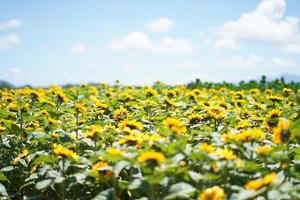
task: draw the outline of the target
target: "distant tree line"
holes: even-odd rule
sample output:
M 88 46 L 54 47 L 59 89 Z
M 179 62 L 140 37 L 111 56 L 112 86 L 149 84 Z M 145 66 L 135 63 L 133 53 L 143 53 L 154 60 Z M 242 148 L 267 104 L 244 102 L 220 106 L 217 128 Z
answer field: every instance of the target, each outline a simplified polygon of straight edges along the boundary
M 5 88 L 10 89 L 14 88 L 14 86 L 8 82 L 4 81 L 0 81 L 0 89 L 1 89 Z
M 231 83 L 224 81 L 219 83 L 207 82 L 202 82 L 200 79 L 196 79 L 196 80 L 187 84 L 188 88 L 212 88 L 219 89 L 223 87 L 224 87 L 228 88 L 232 90 L 249 89 L 254 88 L 265 89 L 269 88 L 278 89 L 282 89 L 286 87 L 290 88 L 296 91 L 300 88 L 300 82 L 296 82 L 292 81 L 288 82 L 285 81 L 284 77 L 268 81 L 267 82 L 267 77 L 263 75 L 260 80 L 251 80 L 247 82 L 245 81 L 241 81 L 237 83 Z
M 268 81 L 266 76 L 263 75 L 259 80 L 241 81 L 237 83 L 232 83 L 224 81 L 222 82 L 217 83 L 211 82 L 204 82 L 199 79 L 197 79 L 187 84 L 187 87 L 192 89 L 195 88 L 212 88 L 219 89 L 223 87 L 226 87 L 233 90 L 257 88 L 262 89 L 272 88 L 275 89 L 282 89 L 286 87 L 290 88 L 296 91 L 300 88 L 300 82 L 293 82 L 295 81 L 286 82 L 284 78 L 282 76 L 281 78 Z M 9 89 L 18 88 L 31 87 L 29 88 L 33 87 L 29 85 L 25 85 L 21 87 L 16 87 L 10 83 L 6 81 L 1 81 L 0 79 L 0 89 L 4 89 L 5 88 Z M 66 84 L 61 87 L 67 88 L 75 86 L 78 86 L 78 84 Z M 99 84 L 95 83 L 90 83 L 90 85 L 98 86 L 97 85 Z M 116 82 L 117 85 L 120 82 Z

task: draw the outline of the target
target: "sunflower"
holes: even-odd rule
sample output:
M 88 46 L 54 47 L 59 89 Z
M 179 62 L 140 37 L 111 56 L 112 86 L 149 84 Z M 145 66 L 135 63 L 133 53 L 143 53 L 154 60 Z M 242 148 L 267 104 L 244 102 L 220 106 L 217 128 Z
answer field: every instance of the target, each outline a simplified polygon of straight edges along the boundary
M 57 120 L 50 117 L 48 117 L 48 120 L 49 124 L 54 125 L 58 125 L 60 122 Z
M 280 96 L 272 95 L 268 95 L 267 98 L 272 101 L 274 102 L 278 102 L 282 101 L 283 98 Z
M 237 91 L 236 93 L 235 91 L 233 98 L 236 100 L 241 99 L 245 99 L 245 95 L 243 91 Z
M 267 154 L 271 152 L 272 152 L 273 148 L 270 146 L 261 146 L 257 147 L 255 151 L 256 151 L 257 154 Z
M 286 143 L 284 142 L 288 141 L 288 140 L 293 138 L 293 135 L 289 129 L 290 125 L 291 125 L 291 121 L 290 121 L 286 119 L 280 118 L 277 126 L 273 131 L 273 137 L 272 139 L 274 143 L 279 144 Z
M 157 95 L 157 91 L 151 87 L 147 86 L 146 86 L 144 90 L 144 91 L 146 95 L 146 97 L 158 96 Z
M 205 189 L 200 195 L 198 198 L 198 200 L 223 200 L 225 195 L 224 192 L 224 190 L 218 186 L 213 186 L 213 187 Z
M 172 101 L 167 97 L 165 97 L 163 98 L 166 105 L 170 107 L 176 107 L 176 103 Z
M 85 137 L 88 138 L 92 138 L 96 137 L 102 132 L 102 128 L 98 125 L 91 125 L 88 132 L 87 130 L 84 134 Z
M 238 130 L 252 126 L 251 125 L 251 123 L 247 120 L 245 120 L 241 119 L 237 125 L 234 127 Z
M 215 154 L 221 157 L 222 158 L 226 159 L 227 160 L 233 160 L 237 158 L 237 156 L 233 153 L 234 152 L 228 149 L 224 149 L 220 148 L 216 150 Z
M 134 98 L 132 95 L 127 92 L 123 92 L 118 94 L 118 98 L 120 101 L 127 102 L 132 101 Z
M 74 107 L 78 112 L 85 113 L 87 112 L 87 109 L 83 103 L 79 102 L 78 102 L 74 104 Z
M 252 96 L 256 96 L 260 95 L 260 90 L 258 88 L 254 88 L 250 90 L 250 92 Z
M 12 164 L 14 165 L 18 165 L 20 160 L 23 158 L 24 158 L 29 155 L 27 154 L 29 153 L 27 149 L 25 149 L 13 160 Z
M 40 114 L 44 116 L 49 116 L 49 115 L 48 111 L 43 109 L 43 110 L 40 111 Z
M 142 124 L 141 123 L 136 121 L 137 120 L 130 120 L 126 119 L 122 121 L 118 124 L 118 128 L 123 131 L 127 128 L 128 128 L 132 130 L 137 130 L 141 131 L 143 128 Z
M 283 88 L 282 93 L 285 95 L 290 95 L 292 93 L 292 89 L 288 88 Z
M 186 128 L 178 119 L 172 118 L 168 118 L 163 121 L 163 124 L 173 131 L 174 133 L 178 134 L 182 134 L 186 133 Z
M 112 171 L 109 166 L 108 163 L 101 161 L 100 161 L 96 163 L 92 166 L 92 171 L 98 174 L 99 175 L 101 175 L 105 177 L 105 178 L 109 178 L 109 180 L 112 176 Z
M 55 155 L 59 158 L 67 157 L 68 158 L 72 160 L 78 160 L 79 157 L 74 151 L 64 147 L 61 145 L 54 144 L 53 147 L 53 151 Z
M 138 162 L 143 163 L 147 163 L 154 164 L 156 166 L 161 164 L 165 159 L 165 158 L 164 154 L 160 153 L 161 152 L 149 151 L 145 151 L 147 152 L 142 152 L 138 157 L 138 159 L 137 157 Z
M 121 107 L 114 111 L 113 116 L 113 118 L 117 121 L 119 121 L 127 118 L 128 114 L 128 113 L 127 109 L 121 106 Z
M 124 153 L 122 151 L 118 149 L 113 147 L 108 147 L 110 148 L 107 148 L 106 152 L 111 155 L 116 156 L 120 156 Z
M 265 119 L 265 120 L 264 124 L 266 128 L 270 131 L 272 131 L 275 126 L 276 128 L 280 115 L 281 117 L 281 111 L 277 109 L 274 109 L 270 111 Z
M 206 143 L 204 143 L 200 145 L 199 148 L 201 150 L 208 153 L 211 153 L 215 152 L 215 147 L 213 147 L 213 146 Z
M 209 106 L 205 108 L 209 117 L 216 119 L 220 119 L 224 117 L 226 115 L 225 110 L 223 107 L 217 106 Z
M 202 115 L 198 114 L 190 114 L 189 116 L 188 114 L 187 120 L 187 124 L 191 125 L 198 124 L 204 117 Z
M 104 110 L 108 108 L 108 106 L 104 103 L 100 102 L 96 102 L 95 105 L 96 108 L 100 110 Z
M 0 132 L 2 132 L 6 130 L 6 127 L 4 127 L 0 125 Z
M 257 190 L 263 187 L 263 186 L 267 186 L 271 184 L 277 177 L 276 173 L 275 172 L 271 172 L 273 173 L 270 173 L 266 175 L 262 178 L 260 179 L 252 180 L 248 182 L 245 184 L 245 188 L 249 190 Z
M 56 93 L 57 96 L 60 102 L 65 103 L 67 103 L 69 100 L 66 96 L 62 91 L 60 91 Z
M 129 134 L 124 136 L 124 137 L 119 140 L 119 144 L 125 144 L 129 146 L 140 146 L 142 144 L 143 140 L 143 137 L 142 139 L 141 134 L 135 132 L 130 130 L 129 128 Z

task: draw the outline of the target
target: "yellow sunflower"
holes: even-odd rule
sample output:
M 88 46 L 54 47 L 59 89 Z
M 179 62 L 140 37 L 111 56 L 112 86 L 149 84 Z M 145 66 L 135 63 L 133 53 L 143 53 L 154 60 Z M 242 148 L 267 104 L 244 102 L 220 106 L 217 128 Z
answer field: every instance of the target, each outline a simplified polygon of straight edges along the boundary
M 143 163 L 149 163 L 150 161 L 151 165 L 153 163 L 154 165 L 158 165 L 162 163 L 165 159 L 165 158 L 164 154 L 160 153 L 161 152 L 149 151 L 145 151 L 147 152 L 142 152 L 138 157 L 138 159 L 137 157 L 138 162 Z
M 273 137 L 272 139 L 275 144 L 280 144 L 284 143 L 290 139 L 294 138 L 293 137 L 293 135 L 289 129 L 291 123 L 292 122 L 287 119 L 280 118 L 277 126 L 273 131 Z
M 205 189 L 200 195 L 198 198 L 198 200 L 223 200 L 225 196 L 224 191 L 223 189 L 218 186 L 213 186 L 213 187 Z

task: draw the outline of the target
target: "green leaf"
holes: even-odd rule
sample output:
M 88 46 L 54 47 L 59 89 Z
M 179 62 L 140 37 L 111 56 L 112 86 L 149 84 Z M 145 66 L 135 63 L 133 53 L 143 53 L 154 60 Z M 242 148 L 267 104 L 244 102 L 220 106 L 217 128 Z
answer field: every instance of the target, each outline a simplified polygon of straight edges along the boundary
M 40 155 L 39 157 L 34 160 L 34 164 L 40 164 L 44 163 L 51 164 L 55 163 L 57 160 L 54 156 L 46 155 Z
M 7 177 L 1 172 L 0 173 L 0 181 L 8 181 Z
M 42 181 L 41 181 L 36 184 L 36 189 L 41 190 L 42 190 L 50 186 L 52 182 L 52 179 L 47 179 Z
M 143 187 L 147 185 L 146 182 L 145 182 L 140 179 L 134 179 L 128 186 L 128 190 L 135 190 L 141 188 L 145 188 L 147 187 Z
M 92 199 L 93 200 L 109 200 L 113 199 L 113 191 L 114 189 L 112 188 L 110 188 L 106 190 L 101 192 Z
M 0 183 L 0 193 L 3 197 L 4 196 L 8 197 L 8 194 L 4 185 Z
M 123 161 L 118 162 L 114 167 L 113 171 L 114 171 L 116 177 L 118 177 L 121 171 L 128 166 L 130 166 L 130 163 L 126 161 L 123 160 Z
M 3 118 L 7 118 L 9 116 L 14 116 L 12 113 L 5 110 L 0 110 L 0 117 Z
M 8 172 L 13 170 L 15 168 L 12 166 L 9 166 L 2 168 L 0 171 L 4 172 Z
M 163 198 L 163 200 L 167 200 L 179 198 L 189 198 L 189 194 L 195 191 L 196 189 L 192 186 L 191 185 L 184 182 L 180 182 L 180 183 L 173 184 L 169 189 L 168 191 L 168 195 Z
M 267 188 L 265 187 L 259 190 L 242 190 L 242 191 L 238 193 L 233 195 L 232 198 L 233 199 L 243 200 L 254 199 L 261 194 L 266 191 Z
M 300 138 L 300 119 L 298 120 L 297 120 L 294 122 L 292 124 L 290 128 L 290 130 L 294 133 L 296 137 Z

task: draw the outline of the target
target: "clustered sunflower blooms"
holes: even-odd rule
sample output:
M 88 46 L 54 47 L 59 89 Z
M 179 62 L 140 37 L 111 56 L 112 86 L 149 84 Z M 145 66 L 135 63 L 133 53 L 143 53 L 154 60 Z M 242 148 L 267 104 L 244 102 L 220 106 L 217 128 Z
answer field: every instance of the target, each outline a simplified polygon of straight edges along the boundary
M 34 199 L 38 198 L 47 199 L 188 199 L 208 200 L 270 198 L 300 199 L 299 184 L 300 171 L 299 166 L 300 150 L 300 106 L 299 102 L 300 84 L 275 82 L 274 83 L 262 82 L 241 83 L 236 85 L 224 83 L 220 84 L 205 83 L 199 82 L 187 85 L 170 86 L 157 82 L 150 86 L 126 86 L 117 82 L 113 85 L 102 83 L 98 85 L 84 83 L 79 86 L 70 86 L 63 88 L 57 85 L 52 85 L 48 88 L 34 88 L 0 89 L 0 199 Z

